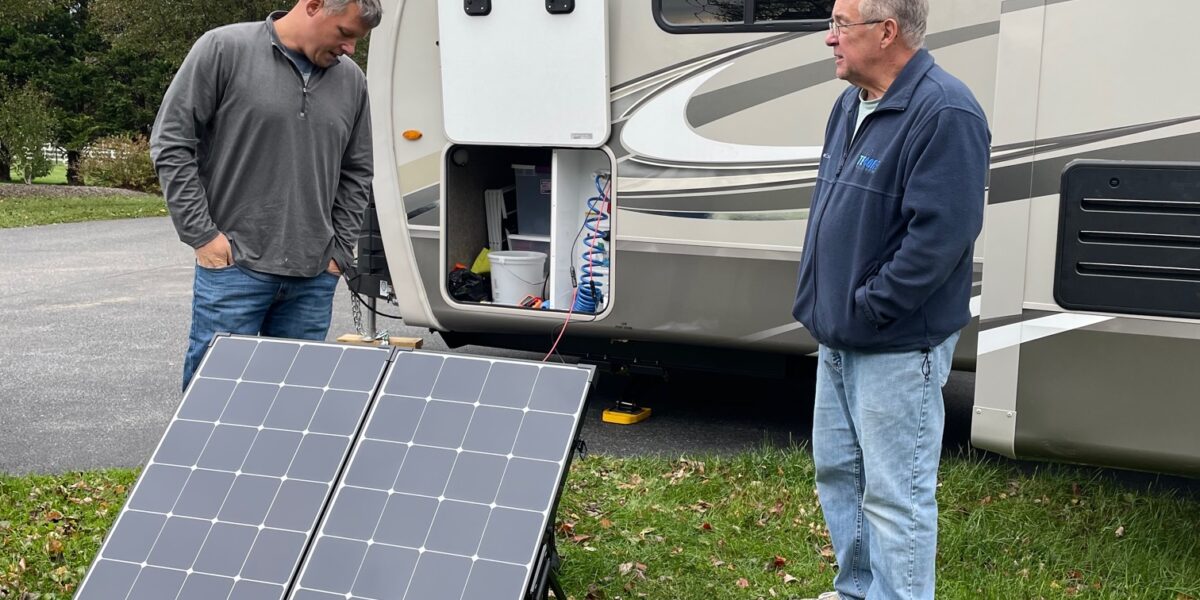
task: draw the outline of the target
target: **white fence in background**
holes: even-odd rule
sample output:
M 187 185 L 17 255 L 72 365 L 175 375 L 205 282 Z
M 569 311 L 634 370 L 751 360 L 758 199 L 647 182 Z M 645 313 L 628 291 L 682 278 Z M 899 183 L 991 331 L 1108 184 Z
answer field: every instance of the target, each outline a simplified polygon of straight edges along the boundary
M 64 148 L 57 147 L 52 144 L 45 144 L 42 149 L 42 153 L 46 159 L 58 163 L 67 163 L 67 152 Z

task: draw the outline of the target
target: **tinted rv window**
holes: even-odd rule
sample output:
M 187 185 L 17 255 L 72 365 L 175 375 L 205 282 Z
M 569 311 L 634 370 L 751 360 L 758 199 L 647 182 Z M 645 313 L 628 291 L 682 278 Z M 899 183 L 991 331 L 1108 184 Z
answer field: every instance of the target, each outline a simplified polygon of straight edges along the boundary
M 751 32 L 758 31 L 819 31 L 825 29 L 835 0 L 653 0 L 654 17 L 662 29 L 674 33 Z
M 754 22 L 773 21 L 790 21 L 823 20 L 830 19 L 833 0 L 756 0 L 754 8 Z
M 723 23 L 743 23 L 745 19 L 745 8 L 743 0 L 661 0 L 661 8 L 659 13 L 668 24 L 688 26 Z

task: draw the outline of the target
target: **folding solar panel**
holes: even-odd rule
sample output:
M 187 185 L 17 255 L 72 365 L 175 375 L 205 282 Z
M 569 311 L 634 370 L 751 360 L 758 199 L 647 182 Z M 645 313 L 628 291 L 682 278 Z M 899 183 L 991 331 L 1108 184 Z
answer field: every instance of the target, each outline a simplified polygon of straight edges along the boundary
M 420 599 L 524 599 L 531 589 L 543 594 L 557 559 L 548 530 L 580 425 L 592 370 L 579 367 L 261 338 L 221 336 L 215 340 L 79 590 L 76 600 L 223 600 Z
M 522 600 L 533 583 L 538 561 L 580 423 L 592 372 L 572 366 L 406 352 L 396 354 L 312 547 L 303 564 L 292 600 L 334 600 L 339 598 L 433 600 Z
M 389 350 L 304 342 L 237 337 L 216 338 L 76 596 L 77 600 L 276 600 L 286 595 L 366 413 L 391 354 Z

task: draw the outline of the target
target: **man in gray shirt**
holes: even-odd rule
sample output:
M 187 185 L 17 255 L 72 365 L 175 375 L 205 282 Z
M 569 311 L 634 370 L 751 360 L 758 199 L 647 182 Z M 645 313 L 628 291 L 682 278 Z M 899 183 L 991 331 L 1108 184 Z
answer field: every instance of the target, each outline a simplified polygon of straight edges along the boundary
M 300 0 L 290 11 L 274 13 L 263 22 L 228 25 L 207 32 L 195 43 L 166 93 L 152 132 L 151 153 L 179 239 L 196 249 L 192 322 L 183 380 L 185 390 L 214 334 L 221 332 L 321 340 L 327 335 L 337 281 L 349 266 L 370 191 L 372 168 L 369 104 L 365 76 L 348 55 L 381 18 L 380 0 Z

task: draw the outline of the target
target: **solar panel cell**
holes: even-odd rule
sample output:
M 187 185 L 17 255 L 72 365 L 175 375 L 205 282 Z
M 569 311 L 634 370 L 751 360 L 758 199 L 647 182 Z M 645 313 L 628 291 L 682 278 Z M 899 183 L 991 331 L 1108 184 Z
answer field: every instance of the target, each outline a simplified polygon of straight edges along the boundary
M 475 416 L 468 428 L 462 447 L 467 450 L 505 455 L 511 452 L 525 415 L 521 410 L 483 406 L 476 408 Z
M 182 571 L 168 569 L 150 566 L 142 569 L 126 600 L 161 600 L 165 598 L 174 598 L 182 588 L 186 573 Z
M 368 425 L 367 436 L 372 439 L 383 440 L 405 443 L 412 441 L 415 431 L 427 404 L 426 400 L 403 396 L 391 396 L 385 395 L 378 400 L 373 411 L 375 415 Z
M 265 582 L 284 584 L 289 581 L 294 570 L 297 565 L 308 536 L 304 533 L 262 528 L 258 534 L 240 574 L 242 578 Z
M 329 485 L 289 479 L 282 482 L 280 488 L 268 513 L 265 526 L 295 531 L 306 531 L 314 527 L 329 490 Z
M 381 600 L 401 599 L 410 580 L 419 556 L 418 551 L 408 548 L 401 548 L 380 544 L 372 544 L 368 550 L 351 591 L 356 596 Z
M 153 545 L 166 522 L 167 516 L 160 514 L 145 513 L 136 511 L 127 511 L 117 524 L 102 552 L 105 558 L 139 563 L 144 561 L 148 556 Z
M 431 396 L 435 399 L 468 403 L 474 403 L 479 399 L 486 378 L 491 365 L 490 361 L 452 357 L 446 359 Z
M 222 423 L 234 424 L 255 427 L 262 424 L 279 391 L 279 385 L 243 381 L 237 385 L 220 419 Z
M 203 519 L 211 519 L 217 515 L 232 485 L 235 475 L 228 472 L 196 469 L 192 473 L 173 510 L 176 515 L 186 516 Z
M 412 548 L 421 548 L 427 536 L 439 503 L 436 498 L 397 493 L 391 495 L 373 538 L 379 542 Z
M 231 578 L 238 575 L 258 534 L 258 528 L 227 523 L 215 523 L 212 528 L 193 567 L 198 572 L 219 575 Z
M 278 478 L 243 475 L 236 479 L 218 515 L 220 521 L 258 526 L 263 523 L 281 482 Z
M 471 452 L 464 452 L 459 455 L 444 495 L 447 498 L 487 504 L 494 501 L 508 461 L 504 456 Z
M 176 569 L 185 570 L 191 568 L 212 525 L 211 521 L 179 517 L 171 517 L 166 522 L 148 558 L 148 563 Z
M 241 467 L 242 473 L 267 476 L 277 478 L 283 476 L 287 471 L 298 449 L 303 436 L 300 432 L 265 429 L 258 433 Z
M 369 540 L 373 535 L 388 498 L 387 492 L 357 488 L 345 488 L 338 495 L 323 530 L 328 535 L 365 540 Z
M 296 344 L 275 342 L 260 342 L 256 348 L 249 363 L 243 373 L 242 378 L 252 381 L 274 383 L 281 383 L 286 376 L 300 348 Z
M 436 600 L 458 600 L 461 596 L 472 565 L 471 558 L 430 552 L 426 552 L 421 555 L 404 598 L 409 599 Z
M 531 392 L 539 374 L 539 368 L 533 365 L 501 362 L 494 365 L 489 374 L 486 388 L 481 395 L 480 402 L 486 405 L 522 409 L 528 406 Z
M 542 513 L 498 507 L 492 511 L 478 551 L 479 557 L 505 562 L 523 565 L 532 562 L 533 556 L 532 550 L 536 548 L 543 533 L 541 526 L 543 518 Z
M 528 569 L 522 566 L 495 562 L 486 560 L 478 560 L 474 564 L 461 600 L 495 600 L 497 590 L 521 590 L 528 573 Z
M 343 594 L 349 592 L 367 549 L 367 543 L 328 536 L 323 536 L 318 539 L 301 581 L 305 587 Z
M 172 509 L 192 471 L 188 468 L 163 465 L 152 465 L 143 472 L 139 486 L 144 492 L 130 499 L 129 508 L 142 511 L 166 513 Z
M 489 506 L 448 500 L 440 503 L 428 536 L 424 544 L 425 549 L 471 557 L 475 554 L 483 534 L 483 529 L 487 523 L 490 511 Z
M 386 490 L 391 489 L 395 481 L 408 449 L 406 445 L 380 441 L 368 440 L 361 443 L 357 451 L 356 460 L 350 466 L 344 479 L 347 485 Z
M 474 412 L 474 406 L 458 402 L 440 401 L 429 401 L 413 440 L 414 443 L 451 449 L 457 449 L 461 444 L 471 418 Z
M 227 598 L 233 586 L 234 580 L 201 573 L 193 573 L 187 577 L 177 600 L 210 600 Z

